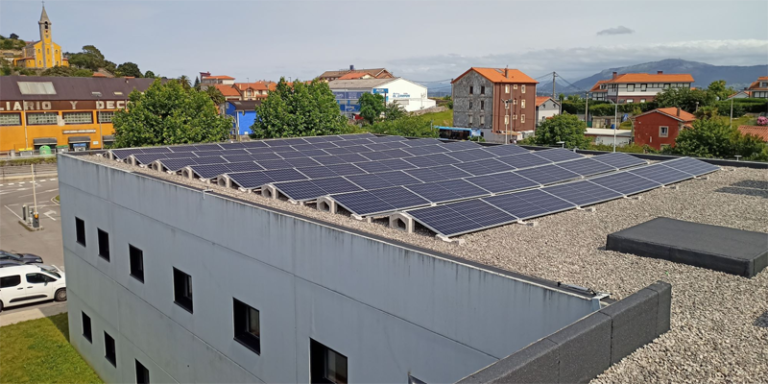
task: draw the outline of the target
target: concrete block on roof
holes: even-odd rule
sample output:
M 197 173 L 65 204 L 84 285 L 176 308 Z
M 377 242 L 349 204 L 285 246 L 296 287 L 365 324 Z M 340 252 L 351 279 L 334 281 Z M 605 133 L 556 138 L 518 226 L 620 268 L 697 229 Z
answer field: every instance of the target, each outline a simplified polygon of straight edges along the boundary
M 551 341 L 558 345 L 559 355 L 559 383 L 586 383 L 606 370 L 611 365 L 611 344 L 612 318 L 602 313 L 598 312 L 574 323 L 547 337 Z
M 660 335 L 670 330 L 671 309 L 672 291 L 672 285 L 666 282 L 659 281 L 645 288 L 657 292 L 658 296 L 658 305 L 657 328 L 656 335 Z
M 658 292 L 648 289 L 643 289 L 599 311 L 601 313 L 611 317 L 612 323 L 611 356 L 611 364 L 615 364 L 637 349 L 650 342 L 657 336 L 658 308 Z
M 466 377 L 457 383 L 463 384 L 478 383 L 555 383 L 559 382 L 558 371 L 559 349 L 557 344 L 547 339 L 542 339 L 478 372 Z

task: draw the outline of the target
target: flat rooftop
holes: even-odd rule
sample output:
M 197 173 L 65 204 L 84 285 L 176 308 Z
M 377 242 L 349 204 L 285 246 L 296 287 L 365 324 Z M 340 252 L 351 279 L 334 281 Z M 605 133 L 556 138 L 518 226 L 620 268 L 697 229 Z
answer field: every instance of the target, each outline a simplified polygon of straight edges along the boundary
M 765 363 L 768 343 L 768 270 L 751 279 L 691 266 L 604 250 L 608 234 L 660 217 L 768 233 L 768 172 L 758 169 L 726 167 L 705 177 L 681 182 L 670 188 L 659 188 L 638 194 L 639 198 L 618 199 L 595 205 L 595 210 L 571 210 L 535 219 L 537 226 L 510 224 L 459 236 L 463 244 L 445 242 L 424 231 L 409 233 L 388 226 L 379 221 L 361 221 L 350 216 L 319 211 L 312 206 L 296 204 L 176 175 L 136 166 L 97 156 L 85 156 L 81 159 L 201 189 L 208 189 L 243 200 L 384 237 L 491 266 L 530 276 L 577 285 L 608 293 L 615 299 L 623 298 L 659 280 L 671 282 L 673 293 L 671 330 L 610 368 L 592 382 L 603 383 L 659 381 L 682 382 L 725 381 L 756 382 L 768 376 L 768 367 Z

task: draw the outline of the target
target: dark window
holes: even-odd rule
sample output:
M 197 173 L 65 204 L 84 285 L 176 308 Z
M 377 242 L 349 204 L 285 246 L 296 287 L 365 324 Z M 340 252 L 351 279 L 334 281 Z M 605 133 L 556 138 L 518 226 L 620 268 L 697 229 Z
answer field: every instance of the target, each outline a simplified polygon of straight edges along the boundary
M 113 338 L 106 332 L 104 332 L 105 356 L 105 357 L 112 365 L 116 367 L 116 359 L 115 342 Z
M 473 103 L 471 100 L 469 103 L 469 109 L 470 111 L 473 107 Z
M 473 86 L 470 86 L 469 89 L 469 94 L 473 94 Z
M 481 86 L 480 94 L 483 95 L 485 94 L 485 86 Z
M 175 303 L 191 313 L 193 312 L 192 287 L 191 276 L 173 267 L 174 293 Z
M 98 228 L 98 241 L 99 255 L 103 258 L 108 261 L 110 260 L 109 237 L 108 233 Z
M 234 331 L 234 339 L 253 351 L 260 355 L 260 312 L 256 309 L 236 299 L 233 299 Z
M 130 271 L 130 275 L 143 283 L 144 281 L 143 251 L 129 244 Z
M 28 273 L 30 274 L 26 274 L 26 279 L 28 283 L 33 284 L 44 284 L 44 283 L 56 281 L 56 279 L 52 277 L 39 273 Z
M 21 277 L 20 275 L 17 275 L 13 276 L 8 276 L 0 278 L 0 288 L 7 288 L 14 287 L 20 284 L 21 282 Z
M 348 382 L 347 371 L 347 357 L 325 346 L 320 343 L 310 339 L 310 378 L 312 383 L 326 383 L 345 384 Z
M 150 378 L 148 369 L 144 366 L 137 360 L 135 360 L 136 376 L 136 383 L 139 384 L 149 384 L 150 382 Z
M 480 101 L 480 110 L 484 110 L 484 101 Z
M 82 244 L 80 245 L 86 246 L 86 239 L 84 222 L 82 219 L 75 217 L 76 223 L 76 239 L 77 243 Z
M 84 338 L 90 342 L 92 342 L 91 321 L 90 317 L 83 312 L 82 313 L 82 334 Z

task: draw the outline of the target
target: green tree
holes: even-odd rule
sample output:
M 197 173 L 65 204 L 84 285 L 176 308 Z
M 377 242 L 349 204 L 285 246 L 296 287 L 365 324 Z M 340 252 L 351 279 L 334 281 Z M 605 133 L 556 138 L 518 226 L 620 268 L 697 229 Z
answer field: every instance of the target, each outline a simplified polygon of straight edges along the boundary
M 260 105 L 256 107 L 257 118 L 252 126 L 253 138 L 268 138 L 310 136 L 338 134 L 348 132 L 350 128 L 340 110 L 335 98 L 327 83 L 315 80 L 307 84 L 298 80 L 293 81 L 292 85 L 288 85 L 285 78 L 281 78 L 276 87 Z
M 681 88 L 670 88 L 658 94 L 657 95 L 655 101 L 660 108 L 669 107 L 679 107 L 682 109 L 691 113 L 695 112 L 697 106 L 700 107 L 708 106 L 714 103 L 715 99 L 715 96 L 705 90 Z
M 438 137 L 438 130 L 432 128 L 430 121 L 422 116 L 405 115 L 397 119 L 380 121 L 366 127 L 370 132 L 378 134 L 394 135 L 398 135 L 410 137 Z
M 540 123 L 535 132 L 535 135 L 528 142 L 538 145 L 547 146 L 559 146 L 558 142 L 564 142 L 564 146 L 568 148 L 587 148 L 591 141 L 584 135 L 586 131 L 586 122 L 580 121 L 576 115 L 562 114 L 564 115 L 557 115 Z
M 126 76 L 139 78 L 143 77 L 142 73 L 138 65 L 132 62 L 126 62 L 117 66 L 117 71 L 120 76 Z
M 360 106 L 360 115 L 367 124 L 372 124 L 380 119 L 381 114 L 386 110 L 385 99 L 383 95 L 380 94 L 365 93 L 358 99 L 358 103 Z
M 196 76 L 195 79 L 193 86 L 196 90 L 200 90 L 201 86 L 199 77 Z
M 231 119 L 219 115 L 218 110 L 207 94 L 183 87 L 179 82 L 171 81 L 164 83 L 158 79 L 144 93 L 135 90 L 130 94 L 127 110 L 118 110 L 115 114 L 113 121 L 115 132 L 115 148 L 193 143 L 222 141 L 226 139 L 232 126 Z
M 726 86 L 726 80 L 718 80 L 714 81 L 708 86 L 707 91 L 709 93 L 713 96 L 718 100 L 726 100 L 728 97 L 737 92 L 732 88 Z
M 82 47 L 82 52 L 74 53 L 68 53 L 64 54 L 69 58 L 70 65 L 79 68 L 84 68 L 96 71 L 106 66 L 106 60 L 103 54 L 93 45 L 87 45 Z
M 55 66 L 56 67 L 49 68 L 41 72 L 40 76 L 63 77 L 93 77 L 93 72 L 88 69 L 81 69 L 69 67 Z
M 386 106 L 384 114 L 385 114 L 385 120 L 395 120 L 399 119 L 403 117 L 407 114 L 405 110 L 399 105 L 395 103 L 391 103 Z
M 180 84 L 186 89 L 190 89 L 191 87 L 191 83 L 189 77 L 185 75 L 183 75 L 178 78 L 178 79 L 175 80 Z
M 222 93 L 217 89 L 219 88 L 214 87 L 210 86 L 212 87 L 208 87 L 202 92 L 205 92 L 217 106 L 225 102 L 227 100 L 226 99 Z M 193 89 L 198 90 L 198 87 Z
M 680 155 L 713 158 L 733 158 L 737 155 L 741 155 L 746 159 L 760 159 L 760 155 L 765 152 L 765 144 L 756 137 L 742 135 L 736 127 L 732 127 L 726 118 L 711 118 L 709 119 L 697 120 L 692 123 L 692 128 L 684 129 L 678 135 L 673 152 Z
M 155 78 L 157 77 L 153 71 L 149 70 L 148 70 L 144 73 L 144 77 L 147 78 Z

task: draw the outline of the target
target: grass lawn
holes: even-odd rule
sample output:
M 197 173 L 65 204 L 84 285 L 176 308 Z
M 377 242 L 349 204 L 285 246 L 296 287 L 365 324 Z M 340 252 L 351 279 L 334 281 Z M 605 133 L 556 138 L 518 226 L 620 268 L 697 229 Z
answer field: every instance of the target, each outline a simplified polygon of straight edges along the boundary
M 453 110 L 449 109 L 448 110 L 439 112 L 428 113 L 421 115 L 426 121 L 433 120 L 433 125 L 440 126 L 453 126 Z
M 69 337 L 67 312 L 51 317 L 23 322 L 11 325 L 0 327 L 0 383 L 99 383 L 103 382 L 68 341 Z

